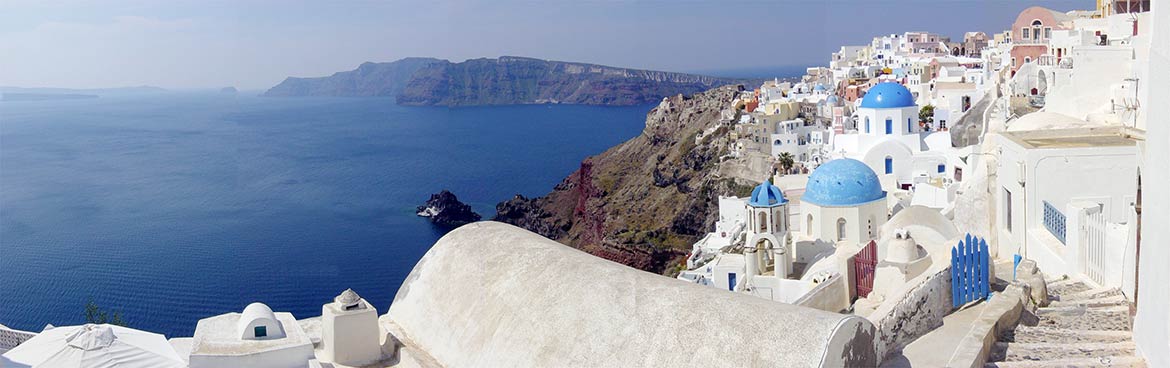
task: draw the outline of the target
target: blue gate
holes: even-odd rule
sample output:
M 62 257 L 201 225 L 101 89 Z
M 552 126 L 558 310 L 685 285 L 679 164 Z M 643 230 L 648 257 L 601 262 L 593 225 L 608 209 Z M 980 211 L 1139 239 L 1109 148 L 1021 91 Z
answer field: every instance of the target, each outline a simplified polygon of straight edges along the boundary
M 952 250 L 951 271 L 953 306 L 958 307 L 972 301 L 982 299 L 990 295 L 989 253 L 986 240 L 967 234 L 965 239 L 961 240 Z

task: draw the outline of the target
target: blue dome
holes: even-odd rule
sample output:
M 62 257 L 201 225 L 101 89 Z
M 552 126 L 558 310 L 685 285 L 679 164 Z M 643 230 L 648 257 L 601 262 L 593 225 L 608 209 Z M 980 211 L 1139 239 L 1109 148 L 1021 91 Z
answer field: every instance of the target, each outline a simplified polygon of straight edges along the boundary
M 909 90 L 901 84 L 893 82 L 885 82 L 877 84 L 869 89 L 864 96 L 861 105 L 864 108 L 901 108 L 905 107 L 916 106 L 913 96 Z
M 810 175 L 802 200 L 816 205 L 830 207 L 848 207 L 870 202 L 887 197 L 883 191 L 876 175 L 865 163 L 852 159 L 835 159 L 821 165 Z
M 826 102 L 831 105 L 836 106 L 839 104 L 839 100 L 837 96 L 835 95 L 831 95 L 827 98 Z
M 749 206 L 756 207 L 775 207 L 788 203 L 781 190 L 767 181 L 765 181 L 754 188 L 748 202 Z
M 826 87 L 824 85 L 820 84 L 816 84 L 814 88 L 814 91 L 825 91 L 826 89 Z

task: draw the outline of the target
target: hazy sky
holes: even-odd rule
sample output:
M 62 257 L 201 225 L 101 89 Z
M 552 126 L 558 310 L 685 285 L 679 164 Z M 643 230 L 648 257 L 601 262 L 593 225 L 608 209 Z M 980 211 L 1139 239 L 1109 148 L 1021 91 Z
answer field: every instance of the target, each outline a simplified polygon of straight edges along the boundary
M 36 87 L 74 87 L 79 88 L 150 85 L 172 88 L 201 88 L 231 86 L 248 89 L 268 88 L 289 76 L 319 76 L 353 68 L 365 61 L 390 61 L 409 56 L 430 56 L 455 60 L 512 55 L 672 71 L 697 71 L 825 64 L 831 52 L 846 44 L 863 44 L 876 35 L 916 30 L 936 31 L 959 39 L 964 31 L 998 32 L 1007 28 L 1020 10 L 1036 4 L 1059 10 L 1092 9 L 1094 0 L 987 0 L 953 1 L 944 0 L 666 1 L 386 1 L 148 0 L 74 1 L 52 0 L 0 0 L 0 85 Z

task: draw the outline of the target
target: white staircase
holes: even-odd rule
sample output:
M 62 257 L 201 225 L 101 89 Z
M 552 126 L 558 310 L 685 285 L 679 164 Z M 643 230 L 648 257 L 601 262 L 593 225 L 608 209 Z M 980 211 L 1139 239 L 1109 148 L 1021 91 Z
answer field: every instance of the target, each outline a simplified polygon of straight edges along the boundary
M 1038 309 L 1033 316 L 1021 317 L 1021 322 L 1015 329 L 999 336 L 984 367 L 1054 368 L 1059 367 L 1146 367 L 1144 360 L 1136 355 L 1136 347 L 1132 339 L 1132 320 L 1129 313 L 1129 303 L 1117 288 L 1094 288 L 1082 282 L 1065 279 L 1048 284 L 1049 305 Z

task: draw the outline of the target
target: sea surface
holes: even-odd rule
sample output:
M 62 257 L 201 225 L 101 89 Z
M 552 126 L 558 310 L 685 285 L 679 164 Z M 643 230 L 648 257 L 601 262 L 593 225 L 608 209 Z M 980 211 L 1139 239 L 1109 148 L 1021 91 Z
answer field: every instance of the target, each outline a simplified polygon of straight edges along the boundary
M 320 315 L 322 304 L 351 287 L 384 313 L 407 273 L 443 232 L 414 212 L 432 193 L 448 188 L 488 219 L 494 214 L 494 205 L 517 194 L 543 196 L 584 159 L 641 133 L 649 106 L 601 107 L 548 105 L 459 108 L 400 107 L 388 98 L 263 98 L 252 93 L 170 92 L 80 100 L 0 102 L 0 325 L 39 332 L 47 323 L 60 326 L 84 323 L 84 305 L 91 300 L 106 310 L 120 311 L 130 326 L 175 337 L 192 335 L 198 319 L 240 310 L 257 300 L 302 319 Z

